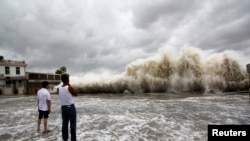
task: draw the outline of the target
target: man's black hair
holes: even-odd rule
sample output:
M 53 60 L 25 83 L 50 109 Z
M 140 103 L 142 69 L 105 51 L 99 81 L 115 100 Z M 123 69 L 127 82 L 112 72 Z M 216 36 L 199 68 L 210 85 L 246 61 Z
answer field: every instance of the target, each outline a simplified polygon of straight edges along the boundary
M 49 82 L 47 81 L 43 81 L 42 83 L 42 87 L 45 88 L 46 88 L 47 85 L 49 85 Z
M 62 74 L 61 77 L 62 82 L 66 83 L 67 82 L 69 81 L 69 74 Z

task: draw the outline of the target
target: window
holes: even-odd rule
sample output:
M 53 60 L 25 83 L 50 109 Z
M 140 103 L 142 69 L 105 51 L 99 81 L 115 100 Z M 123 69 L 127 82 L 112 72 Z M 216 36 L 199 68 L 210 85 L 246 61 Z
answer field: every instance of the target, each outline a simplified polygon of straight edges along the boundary
M 9 67 L 5 67 L 5 74 L 10 74 L 10 68 Z
M 18 86 L 21 87 L 23 83 L 22 80 L 19 80 L 18 82 Z
M 11 81 L 10 80 L 6 80 L 6 85 L 12 84 L 11 83 Z
M 20 67 L 16 67 L 16 74 L 19 75 L 20 75 Z
M 6 87 L 10 88 L 11 86 L 11 80 L 10 82 L 9 77 L 6 81 Z

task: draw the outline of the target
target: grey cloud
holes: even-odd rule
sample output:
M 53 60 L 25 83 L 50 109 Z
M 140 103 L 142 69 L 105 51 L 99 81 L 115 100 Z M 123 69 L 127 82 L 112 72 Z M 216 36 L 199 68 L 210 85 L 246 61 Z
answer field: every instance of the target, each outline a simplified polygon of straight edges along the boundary
M 175 26 L 183 20 L 186 16 L 187 15 L 195 11 L 198 6 L 196 1 L 190 0 L 178 2 L 169 0 L 158 0 L 154 1 L 148 1 L 136 6 L 133 10 L 134 18 L 134 22 L 137 27 L 142 28 L 147 28 L 151 25 L 160 20 L 164 21 L 164 23 L 168 26 Z
M 218 5 L 215 5 L 213 11 L 207 15 L 206 14 L 207 21 L 206 19 L 206 24 L 202 25 L 198 24 L 197 28 L 198 27 L 203 31 L 198 34 L 202 35 L 200 39 L 200 40 L 193 41 L 196 45 L 202 48 L 218 48 L 218 50 L 229 49 L 239 49 L 240 46 L 244 46 L 246 47 L 250 45 L 245 43 L 248 42 L 250 35 L 250 31 L 248 27 L 250 23 L 250 16 L 246 11 L 247 7 L 250 8 L 250 4 L 249 1 L 241 1 L 240 3 L 237 1 L 225 1 L 229 3 L 221 2 L 215 3 Z
M 28 69 L 34 71 L 44 70 L 53 71 L 59 67 L 66 65 L 71 72 L 86 72 L 100 69 L 113 70 L 119 72 L 124 71 L 126 65 L 138 59 L 148 57 L 154 55 L 161 46 L 167 45 L 182 46 L 186 44 L 205 49 L 210 49 L 220 51 L 227 49 L 241 50 L 247 55 L 249 51 L 245 51 L 245 48 L 249 48 L 250 44 L 249 26 L 250 22 L 249 13 L 250 5 L 248 0 L 237 1 L 231 0 L 222 1 L 208 0 L 203 1 L 193 0 L 182 1 L 162 0 L 151 1 L 137 0 L 120 1 L 114 0 L 108 2 L 96 0 L 87 1 L 83 0 L 70 1 L 52 0 L 40 0 L 34 1 L 30 0 L 20 1 L 15 0 L 11 1 L 3 0 L 0 3 L 0 51 L 7 54 L 0 54 L 11 59 L 24 59 L 29 64 Z

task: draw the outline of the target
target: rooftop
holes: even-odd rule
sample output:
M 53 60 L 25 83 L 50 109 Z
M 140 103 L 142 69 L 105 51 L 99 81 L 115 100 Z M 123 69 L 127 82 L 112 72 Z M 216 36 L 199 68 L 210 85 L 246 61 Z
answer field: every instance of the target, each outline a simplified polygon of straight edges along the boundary
M 26 61 L 20 61 L 6 60 L 0 60 L 0 65 L 5 66 L 18 66 L 25 67 L 28 65 L 24 62 Z

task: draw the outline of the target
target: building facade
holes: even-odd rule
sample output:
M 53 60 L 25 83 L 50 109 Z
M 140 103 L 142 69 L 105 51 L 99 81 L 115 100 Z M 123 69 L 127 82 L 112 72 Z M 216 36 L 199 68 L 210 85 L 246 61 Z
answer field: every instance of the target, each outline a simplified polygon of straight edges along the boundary
M 43 73 L 32 72 L 28 72 L 26 73 L 27 77 L 27 81 L 26 92 L 28 94 L 36 94 L 38 90 L 42 87 L 41 84 L 44 81 L 48 81 L 50 85 L 50 92 L 51 92 L 55 91 L 53 89 L 55 86 L 60 84 L 61 80 L 60 81 L 60 76 L 59 74 Z
M 26 71 L 27 63 L 26 65 L 25 61 L 18 61 L 6 60 L 2 59 L 1 61 L 0 59 L 0 94 L 24 94 L 26 89 L 26 84 L 27 80 Z
M 249 87 L 249 100 L 250 98 L 250 64 L 247 64 L 246 67 L 249 79 L 249 85 L 248 83 Z
M 0 59 L 0 95 L 21 94 L 36 94 L 38 90 L 42 87 L 41 84 L 43 81 L 47 81 L 50 83 L 51 91 L 51 93 L 54 86 L 59 85 L 61 81 L 60 79 L 60 75 L 58 74 L 46 73 L 30 72 L 26 72 L 26 70 L 27 64 L 23 61 L 16 61 Z

